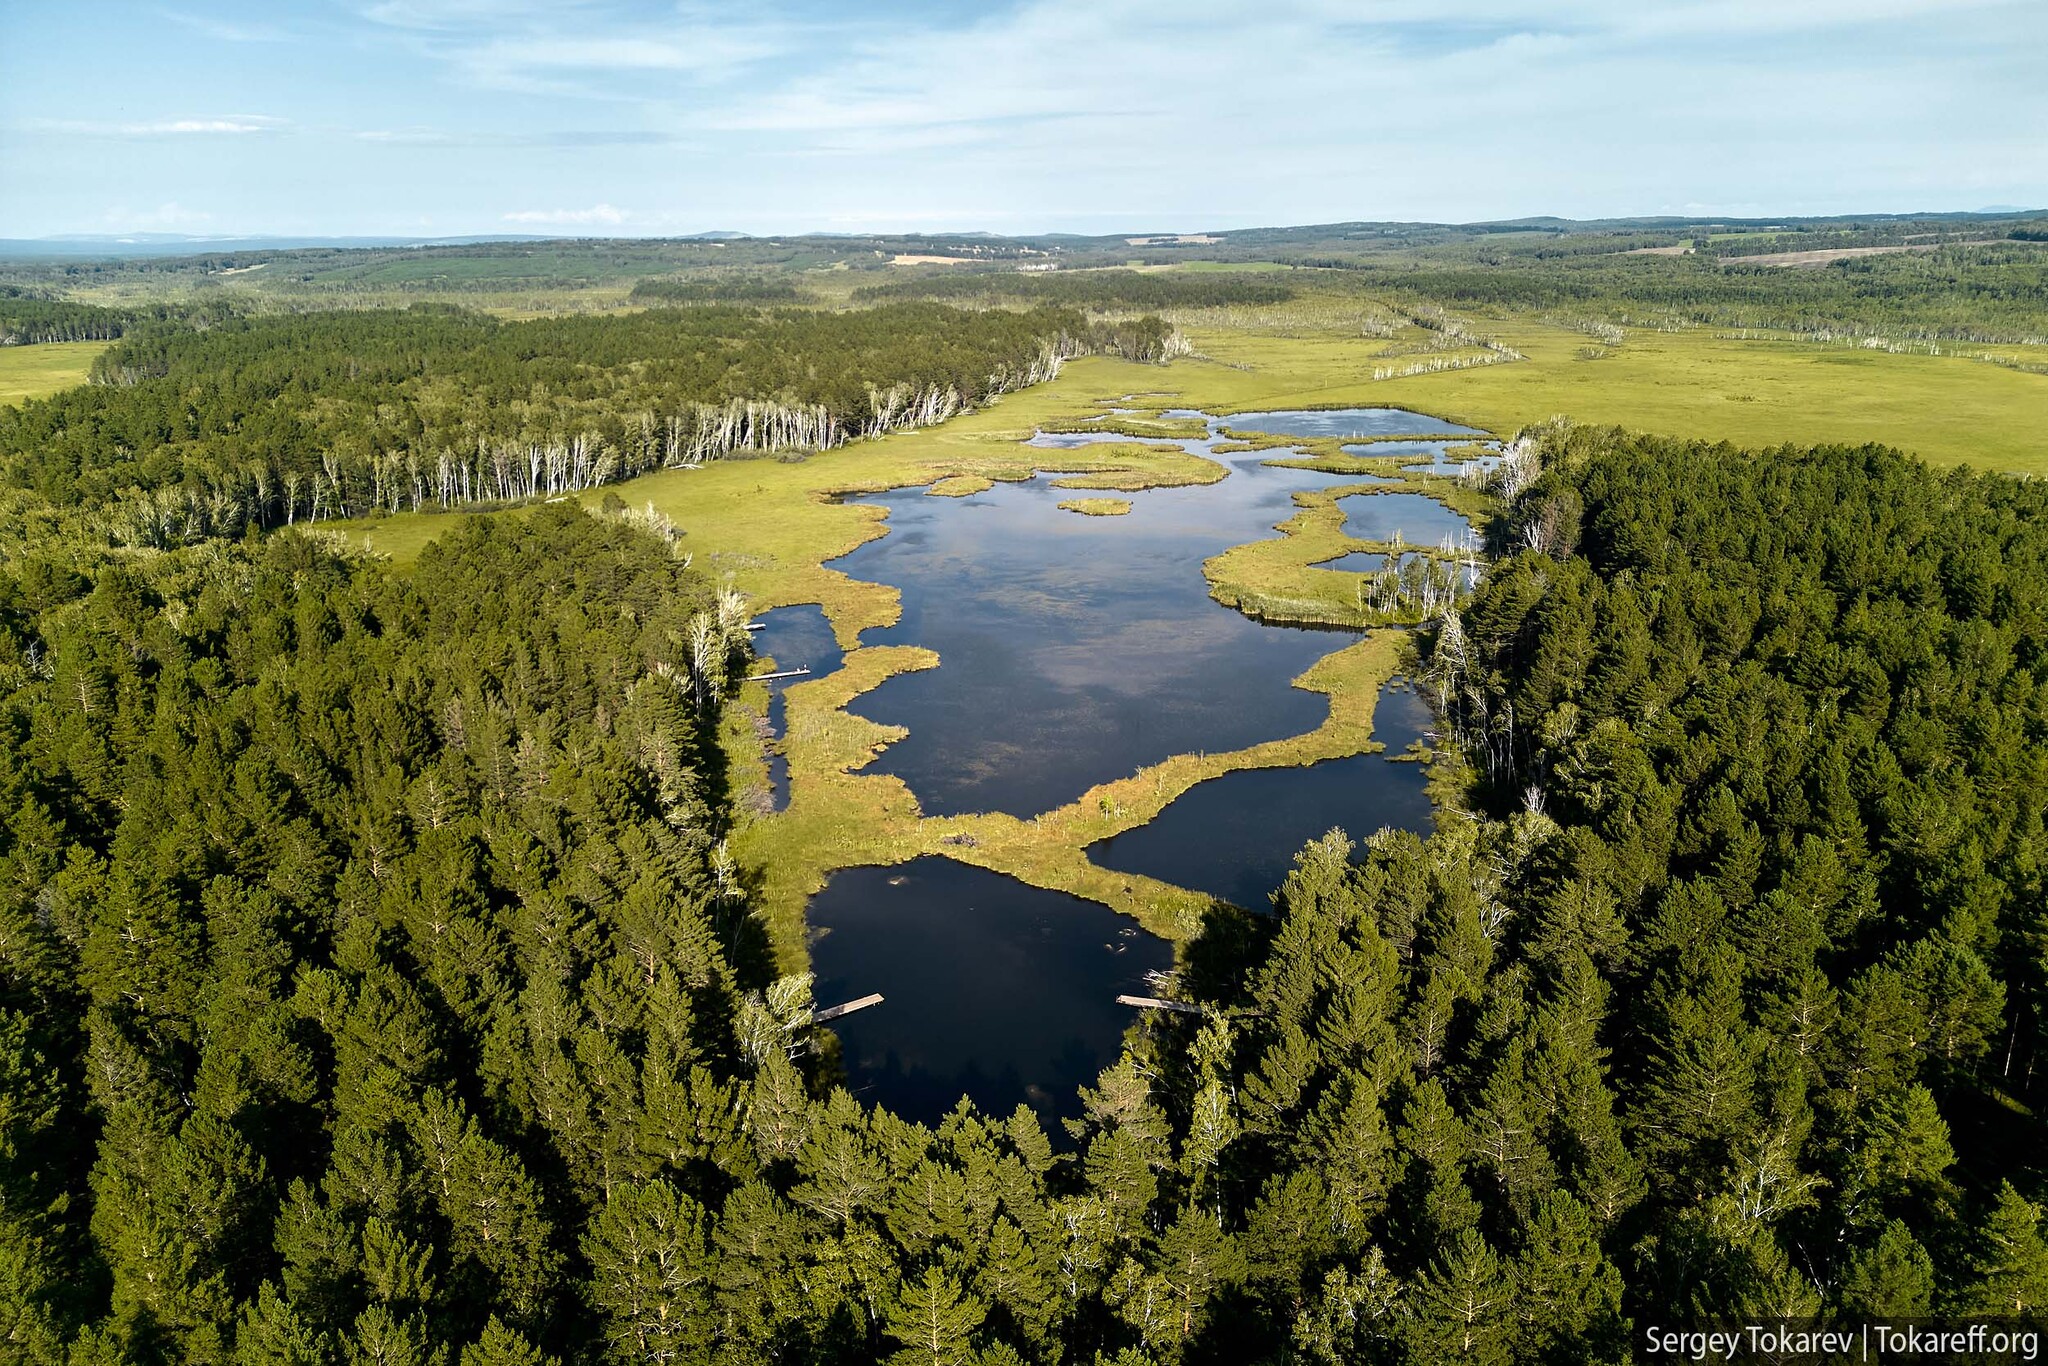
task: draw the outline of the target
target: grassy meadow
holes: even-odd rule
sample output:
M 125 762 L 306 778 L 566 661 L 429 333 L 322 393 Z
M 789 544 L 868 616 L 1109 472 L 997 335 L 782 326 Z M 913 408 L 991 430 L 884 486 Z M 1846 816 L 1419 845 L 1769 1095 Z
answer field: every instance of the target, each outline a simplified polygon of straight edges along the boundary
M 103 341 L 88 341 L 0 347 L 0 405 L 11 405 L 50 394 L 84 382 L 93 361 L 110 344 Z
M 1630 328 L 1619 346 L 1599 345 L 1578 330 L 1522 317 L 1477 319 L 1475 327 L 1526 355 L 1527 360 L 1373 382 L 1370 402 L 1413 408 L 1505 433 L 1555 415 L 1669 435 L 1721 439 L 1743 446 L 1877 442 L 1900 447 L 1936 465 L 2048 474 L 2048 377 L 1975 357 L 1987 354 L 2048 363 L 2048 348 L 1956 345 L 1960 355 L 1899 354 L 1842 343 L 1731 336 L 1704 328 L 1672 332 Z M 1365 401 L 1357 374 L 1374 366 L 1387 343 L 1371 337 L 1279 336 L 1189 327 L 1197 351 L 1220 373 L 1204 376 L 1199 387 L 1225 406 L 1336 406 Z

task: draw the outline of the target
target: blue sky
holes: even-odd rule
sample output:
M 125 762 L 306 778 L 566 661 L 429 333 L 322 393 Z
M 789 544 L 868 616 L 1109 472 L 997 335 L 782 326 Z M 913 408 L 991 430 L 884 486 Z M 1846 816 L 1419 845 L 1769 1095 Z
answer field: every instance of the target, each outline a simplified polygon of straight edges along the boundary
M 1006 3 L 494 3 L 466 0 L 234 4 L 0 0 L 0 236 L 143 231 L 237 234 L 683 233 L 704 230 L 1101 232 L 1377 219 L 1471 220 L 1545 213 L 1582 217 L 1652 213 L 1760 215 L 2048 205 L 2048 5 L 2031 0 L 1017 0 Z

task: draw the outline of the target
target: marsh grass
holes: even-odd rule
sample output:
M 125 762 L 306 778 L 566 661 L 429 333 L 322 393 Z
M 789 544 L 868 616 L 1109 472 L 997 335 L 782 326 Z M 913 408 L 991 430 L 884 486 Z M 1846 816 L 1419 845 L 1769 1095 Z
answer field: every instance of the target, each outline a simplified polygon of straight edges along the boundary
M 0 405 L 14 405 L 84 383 L 94 359 L 111 344 L 104 341 L 86 341 L 0 347 Z

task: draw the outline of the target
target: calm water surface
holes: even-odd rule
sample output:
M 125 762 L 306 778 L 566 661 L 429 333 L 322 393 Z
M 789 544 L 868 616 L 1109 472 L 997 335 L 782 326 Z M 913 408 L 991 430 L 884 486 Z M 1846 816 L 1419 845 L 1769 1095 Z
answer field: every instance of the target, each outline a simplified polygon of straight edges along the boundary
M 1389 689 L 1380 697 L 1375 714 L 1375 737 L 1386 750 L 1297 768 L 1240 770 L 1198 783 L 1147 824 L 1089 847 L 1089 858 L 1102 867 L 1155 877 L 1198 890 L 1250 909 L 1265 909 L 1304 844 L 1338 827 L 1357 841 L 1385 826 L 1427 831 L 1431 816 L 1423 765 L 1388 757 L 1405 753 L 1431 721 L 1427 705 L 1409 689 Z
M 824 1007 L 879 991 L 886 1001 L 836 1022 L 850 1085 L 864 1101 L 881 1101 L 911 1119 L 935 1121 L 967 1093 L 985 1113 L 1005 1114 L 1023 1102 L 1050 1116 L 1073 1111 L 1074 1091 L 1115 1059 L 1133 1011 L 1114 1002 L 1119 993 L 1151 995 L 1144 974 L 1172 966 L 1171 947 L 1104 906 L 942 858 L 926 857 L 896 867 L 841 869 L 808 906 L 817 1002 Z
M 1337 475 L 1262 466 L 1258 455 L 1228 457 L 1232 473 L 1216 486 L 1137 492 L 1127 517 L 1083 517 L 1057 509 L 1058 501 L 1076 496 L 1041 478 L 957 500 L 903 490 L 870 498 L 889 510 L 890 534 L 835 562 L 849 575 L 898 587 L 904 612 L 898 625 L 864 634 L 863 644 L 915 643 L 938 651 L 940 668 L 891 679 L 852 704 L 860 715 L 910 731 L 871 766 L 904 778 L 929 815 L 1000 811 L 1027 817 L 1072 801 L 1089 788 L 1181 752 L 1229 750 L 1314 729 L 1328 713 L 1325 697 L 1290 687 L 1289 681 L 1345 640 L 1326 631 L 1264 626 L 1209 599 L 1200 562 L 1228 547 L 1265 536 L 1295 511 L 1291 493 L 1344 481 Z M 1436 503 L 1406 495 L 1460 523 Z M 1409 518 L 1419 536 L 1425 528 L 1419 511 Z
M 807 666 L 811 671 L 810 677 L 819 677 L 837 670 L 843 657 L 828 620 L 818 604 L 803 604 L 763 611 L 756 618 L 764 628 L 751 634 L 758 661 L 753 672 L 784 671 Z M 787 806 L 789 782 L 787 761 L 777 745 L 769 750 L 768 763 L 772 809 L 780 811 Z M 786 735 L 785 688 L 806 678 L 800 677 L 768 682 L 770 700 L 767 720 L 777 741 Z
M 1352 551 L 1326 561 L 1318 562 L 1317 567 L 1344 572 L 1365 573 L 1375 573 L 1386 567 L 1387 556 L 1380 552 Z M 1398 564 L 1403 565 L 1419 557 L 1419 552 L 1406 552 L 1399 557 Z
M 1444 433 L 1454 435 L 1487 435 L 1479 430 L 1410 411 L 1392 408 L 1362 408 L 1337 410 L 1285 410 L 1250 412 L 1228 415 L 1221 419 L 1221 426 L 1234 431 L 1306 437 L 1366 437 Z
M 1434 499 L 1414 493 L 1388 493 L 1384 494 L 1362 494 L 1341 499 L 1339 505 L 1345 513 L 1345 531 L 1356 540 L 1388 541 L 1398 534 L 1411 544 L 1438 544 L 1446 534 L 1462 539 L 1470 530 L 1469 521 Z

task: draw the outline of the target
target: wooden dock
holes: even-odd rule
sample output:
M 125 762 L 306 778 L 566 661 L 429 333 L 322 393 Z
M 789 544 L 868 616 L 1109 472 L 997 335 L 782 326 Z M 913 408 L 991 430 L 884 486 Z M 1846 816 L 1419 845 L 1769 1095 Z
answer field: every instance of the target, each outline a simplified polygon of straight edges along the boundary
M 866 1008 L 882 1003 L 884 998 L 880 993 L 874 993 L 846 1003 L 816 1011 L 812 1017 L 812 1023 L 825 1023 Z
M 1138 1008 L 1163 1010 L 1172 1012 L 1199 1015 L 1204 1013 L 1203 1008 L 1195 1005 L 1156 998 L 1121 994 L 1116 997 L 1117 1004 Z
M 807 666 L 802 666 L 794 669 L 748 676 L 746 681 L 770 681 L 809 675 L 812 670 Z

